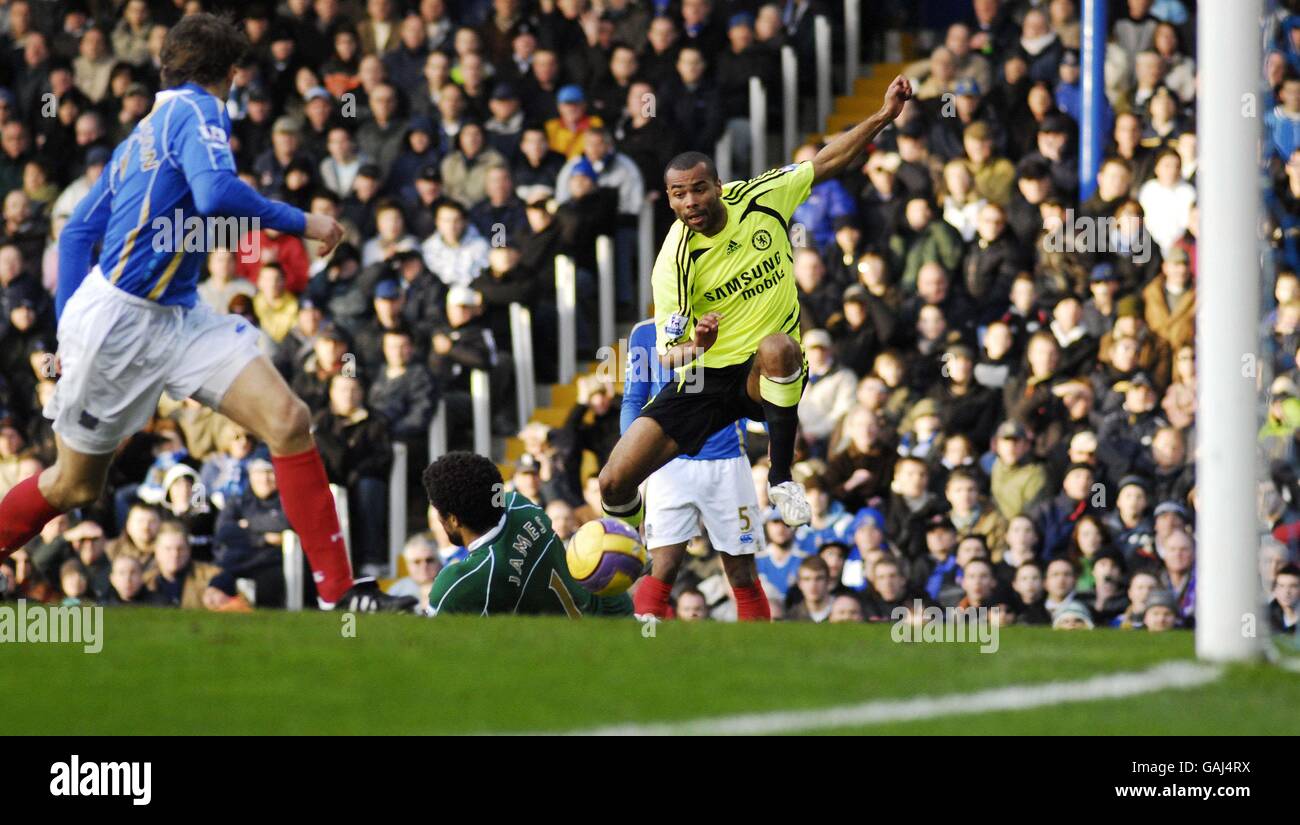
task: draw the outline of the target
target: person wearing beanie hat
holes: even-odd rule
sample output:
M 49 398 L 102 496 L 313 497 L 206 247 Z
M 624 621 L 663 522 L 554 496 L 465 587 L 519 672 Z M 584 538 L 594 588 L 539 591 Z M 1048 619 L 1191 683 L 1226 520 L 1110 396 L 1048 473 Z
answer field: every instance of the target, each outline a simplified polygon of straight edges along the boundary
M 803 334 L 803 342 L 808 368 L 809 384 L 798 405 L 800 427 L 804 437 L 821 449 L 825 449 L 825 443 L 844 416 L 854 406 L 857 378 L 851 370 L 837 362 L 831 335 L 823 329 L 815 329 Z
M 995 151 L 993 131 L 987 121 L 978 120 L 965 127 L 962 133 L 962 142 L 967 164 L 975 181 L 975 189 L 979 196 L 993 203 L 1004 207 L 1010 203 L 1015 180 L 1015 166 L 1007 158 L 998 156 Z
M 1159 589 L 1152 592 L 1148 597 L 1142 615 L 1143 627 L 1150 632 L 1164 632 L 1177 628 L 1179 620 L 1177 599 L 1174 594 L 1167 590 Z
M 1064 630 L 1086 629 L 1091 630 L 1095 628 L 1093 619 L 1087 607 L 1078 601 L 1071 600 L 1058 607 L 1053 616 L 1052 625 L 1053 629 Z

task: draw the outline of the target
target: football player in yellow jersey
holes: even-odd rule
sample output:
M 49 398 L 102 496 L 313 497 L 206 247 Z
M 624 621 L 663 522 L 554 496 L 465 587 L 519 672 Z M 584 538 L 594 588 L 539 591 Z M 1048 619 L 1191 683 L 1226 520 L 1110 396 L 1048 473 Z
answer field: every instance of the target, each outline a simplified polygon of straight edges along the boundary
M 822 147 L 813 160 L 776 169 L 751 180 L 723 185 L 710 158 L 694 151 L 673 158 L 664 175 L 669 203 L 677 217 L 662 246 L 652 273 L 658 355 L 665 366 L 681 370 L 678 381 L 665 387 L 625 432 L 599 475 L 604 513 L 638 526 L 643 512 L 638 487 L 651 473 L 679 454 L 694 455 L 713 432 L 742 417 L 763 420 L 768 424 L 770 457 L 769 498 L 790 526 L 808 522 L 811 513 L 802 487 L 791 479 L 791 466 L 798 422 L 797 409 L 807 375 L 799 338 L 799 303 L 792 273 L 793 256 L 788 230 L 793 211 L 807 197 L 813 184 L 840 174 L 901 111 L 912 92 L 909 81 L 900 75 L 890 84 L 879 111 Z M 737 556 L 734 562 L 748 565 L 753 588 L 761 595 L 751 556 Z M 744 571 L 726 571 L 740 602 Z

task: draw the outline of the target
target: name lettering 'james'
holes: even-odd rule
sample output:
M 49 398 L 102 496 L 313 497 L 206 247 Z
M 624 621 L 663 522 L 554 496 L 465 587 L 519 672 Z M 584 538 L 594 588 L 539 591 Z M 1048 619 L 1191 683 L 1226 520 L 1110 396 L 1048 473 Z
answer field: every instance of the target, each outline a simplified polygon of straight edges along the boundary
M 515 575 L 508 576 L 508 581 L 516 586 L 520 586 L 523 566 L 534 543 L 542 537 L 542 523 L 539 516 L 523 523 L 520 528 L 521 532 L 517 535 L 511 548 L 512 552 L 520 554 L 517 558 L 511 558 L 506 561 L 514 569 Z
M 705 292 L 703 296 L 707 302 L 716 302 L 739 291 L 742 299 L 747 299 L 761 293 L 780 282 L 786 274 L 780 265 L 781 252 L 777 251 L 746 271 L 734 277 L 721 286 Z

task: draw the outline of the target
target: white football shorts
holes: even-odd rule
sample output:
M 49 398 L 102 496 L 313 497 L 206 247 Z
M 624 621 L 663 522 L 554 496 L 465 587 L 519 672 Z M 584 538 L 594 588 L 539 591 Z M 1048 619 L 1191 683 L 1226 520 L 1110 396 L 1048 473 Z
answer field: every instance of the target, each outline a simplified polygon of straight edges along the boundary
M 53 421 L 53 430 L 73 449 L 86 454 L 111 454 L 124 439 L 139 431 L 153 415 L 163 392 L 176 399 L 192 397 L 215 410 L 241 371 L 260 354 L 258 329 L 238 315 L 219 315 L 200 301 L 191 309 L 169 306 L 128 294 L 109 283 L 96 266 L 69 300 L 59 321 L 58 334 L 61 376 L 43 415 Z
M 764 548 L 764 532 L 750 465 L 744 456 L 723 459 L 700 460 L 677 457 L 652 474 L 646 484 L 645 546 L 649 549 L 683 543 L 702 534 L 701 524 L 715 550 L 732 555 L 752 555 Z

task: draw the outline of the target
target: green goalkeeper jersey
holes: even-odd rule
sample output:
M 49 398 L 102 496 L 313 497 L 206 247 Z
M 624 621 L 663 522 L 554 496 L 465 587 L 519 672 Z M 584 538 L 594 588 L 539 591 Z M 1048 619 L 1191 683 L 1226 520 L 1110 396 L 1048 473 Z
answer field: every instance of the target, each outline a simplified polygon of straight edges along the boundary
M 435 580 L 429 599 L 432 614 L 451 613 L 483 615 L 523 614 L 528 615 L 555 614 L 578 618 L 585 615 L 630 616 L 633 612 L 631 598 L 625 594 L 609 598 L 598 597 L 581 587 L 569 573 L 563 542 L 556 535 L 544 510 L 517 492 L 507 492 L 504 498 L 505 512 L 497 526 L 470 544 L 467 558 L 443 569 Z
M 798 292 L 793 276 L 793 255 L 788 229 L 794 210 L 809 196 L 814 175 L 811 161 L 777 168 L 751 180 L 725 183 L 721 198 L 727 209 L 727 224 L 712 238 L 693 231 L 678 219 L 669 230 L 652 270 L 657 346 L 661 355 L 673 346 L 693 339 L 696 320 L 710 312 L 721 313 L 716 343 L 698 359 L 700 366 L 714 368 L 744 363 L 757 349 L 760 341 L 769 334 L 783 332 L 800 341 Z

